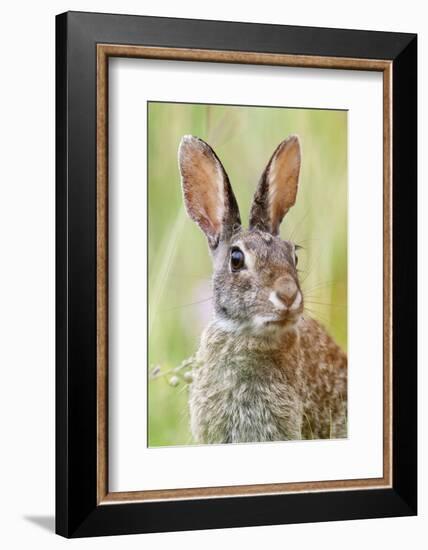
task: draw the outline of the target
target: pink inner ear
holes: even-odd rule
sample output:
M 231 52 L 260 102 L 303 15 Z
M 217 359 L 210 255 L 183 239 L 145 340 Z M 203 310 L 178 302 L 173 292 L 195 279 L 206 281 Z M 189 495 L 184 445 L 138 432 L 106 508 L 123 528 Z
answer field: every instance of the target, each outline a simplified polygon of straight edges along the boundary
M 220 224 L 215 224 L 211 222 L 210 218 L 207 217 L 202 214 L 200 214 L 198 219 L 197 222 L 206 235 L 209 236 L 214 239 L 215 238 L 220 234 L 221 228 Z
M 238 206 L 226 173 L 219 159 L 209 145 L 200 139 L 193 136 L 183 136 L 179 149 L 179 163 L 185 204 L 188 214 L 203 230 L 210 242 L 211 247 L 216 247 L 220 238 L 228 238 L 236 225 L 241 224 Z
M 204 183 L 196 179 L 190 178 L 184 181 L 184 193 L 186 206 L 190 216 L 200 227 L 209 238 L 214 240 L 220 235 L 222 224 L 222 209 L 220 203 L 218 191 L 213 191 L 211 186 L 208 181 Z
M 186 138 L 180 146 L 180 165 L 184 195 L 187 210 L 190 216 L 211 240 L 216 240 L 221 233 L 224 213 L 224 174 L 221 166 L 209 146 L 196 138 Z
M 268 175 L 269 185 L 269 195 L 270 215 L 273 227 L 278 227 L 287 211 L 295 204 L 297 193 L 301 159 L 300 154 L 300 146 L 297 138 L 292 138 L 284 142 L 283 146 L 279 148 L 278 152 L 272 160 Z

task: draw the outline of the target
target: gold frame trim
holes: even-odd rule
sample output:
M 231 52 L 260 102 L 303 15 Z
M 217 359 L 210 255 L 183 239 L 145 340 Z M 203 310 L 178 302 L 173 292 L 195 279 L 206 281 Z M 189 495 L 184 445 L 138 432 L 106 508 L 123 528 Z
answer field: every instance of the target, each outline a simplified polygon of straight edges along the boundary
M 345 58 L 194 49 L 98 44 L 97 49 L 97 233 L 97 505 L 106 505 L 111 503 L 232 497 L 267 494 L 385 488 L 392 487 L 392 61 L 370 60 L 355 58 Z M 383 272 L 384 295 L 383 300 L 384 335 L 383 342 L 383 399 L 384 403 L 383 428 L 383 478 L 269 484 L 121 492 L 109 492 L 108 487 L 108 61 L 109 57 L 126 57 L 156 59 L 284 66 L 374 71 L 383 72 L 383 251 L 384 255 Z

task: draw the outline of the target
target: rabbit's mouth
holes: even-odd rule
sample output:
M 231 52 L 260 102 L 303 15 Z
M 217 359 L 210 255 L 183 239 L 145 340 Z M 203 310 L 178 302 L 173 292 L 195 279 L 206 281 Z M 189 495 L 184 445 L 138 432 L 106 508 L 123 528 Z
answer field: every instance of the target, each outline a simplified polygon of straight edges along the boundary
M 301 312 L 294 312 L 281 315 L 264 316 L 262 315 L 256 316 L 252 322 L 259 331 L 270 330 L 280 331 L 281 330 L 287 330 L 291 329 L 296 326 L 301 316 Z
M 270 314 L 258 314 L 253 316 L 251 320 L 243 321 L 236 320 L 219 316 L 215 321 L 216 327 L 222 331 L 228 333 L 232 332 L 236 334 L 247 334 L 255 336 L 261 336 L 266 337 L 281 333 L 285 331 L 292 330 L 299 322 L 301 315 L 300 313 L 286 314 L 279 315 L 275 312 Z
M 267 321 L 268 326 L 269 325 L 280 326 L 287 326 L 296 324 L 300 316 L 298 315 L 288 315 L 288 316 L 273 320 Z

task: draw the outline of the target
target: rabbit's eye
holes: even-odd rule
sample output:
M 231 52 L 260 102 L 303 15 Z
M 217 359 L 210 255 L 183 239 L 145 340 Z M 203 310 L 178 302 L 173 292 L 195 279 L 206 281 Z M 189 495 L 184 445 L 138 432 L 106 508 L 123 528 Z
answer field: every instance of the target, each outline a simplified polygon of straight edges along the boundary
M 231 267 L 232 271 L 237 271 L 241 270 L 244 267 L 245 259 L 243 252 L 238 248 L 236 247 L 231 249 Z
M 294 247 L 294 261 L 295 267 L 297 267 L 298 261 L 297 250 L 299 250 L 303 248 L 303 247 L 297 244 L 295 244 Z

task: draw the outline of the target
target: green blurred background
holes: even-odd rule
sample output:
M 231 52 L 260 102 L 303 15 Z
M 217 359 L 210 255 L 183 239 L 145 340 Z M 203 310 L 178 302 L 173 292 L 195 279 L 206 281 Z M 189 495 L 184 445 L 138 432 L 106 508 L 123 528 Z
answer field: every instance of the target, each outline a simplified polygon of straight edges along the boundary
M 347 340 L 347 112 L 343 111 L 149 102 L 148 108 L 148 162 L 149 262 L 148 266 L 149 332 L 149 369 L 158 373 L 156 378 L 149 377 L 149 446 L 187 445 L 192 443 L 187 406 L 187 384 L 181 379 L 177 386 L 170 386 L 171 370 L 197 351 L 200 334 L 210 318 L 212 305 L 210 281 L 211 263 L 205 236 L 187 216 L 183 205 L 177 161 L 177 149 L 182 136 L 187 133 L 200 137 L 212 146 L 221 160 L 229 176 L 240 207 L 243 224 L 247 225 L 252 196 L 261 173 L 277 145 L 290 134 L 298 134 L 302 145 L 302 166 L 296 206 L 285 217 L 281 230 L 282 238 L 292 240 L 303 247 L 299 252 L 299 266 L 307 313 L 321 321 L 340 345 L 346 350 Z

